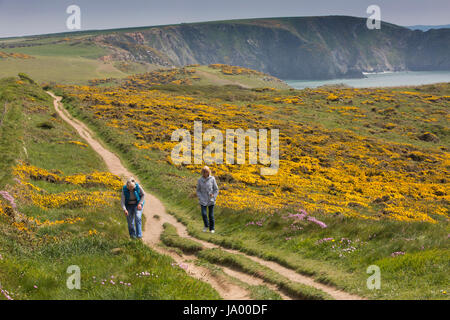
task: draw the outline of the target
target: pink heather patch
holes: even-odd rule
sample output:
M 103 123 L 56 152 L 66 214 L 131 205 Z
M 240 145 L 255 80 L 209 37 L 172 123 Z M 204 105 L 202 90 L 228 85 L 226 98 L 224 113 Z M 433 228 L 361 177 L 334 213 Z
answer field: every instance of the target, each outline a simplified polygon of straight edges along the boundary
M 327 228 L 327 225 L 323 222 L 319 220 L 316 219 L 316 218 L 308 216 L 307 219 L 309 221 L 314 223 L 318 225 L 322 228 Z
M 391 255 L 391 257 L 395 257 L 401 255 L 405 255 L 405 252 L 399 251 L 395 252 L 394 251 Z
M 328 238 L 324 238 L 317 241 L 318 244 L 325 242 L 331 241 L 335 239 L 331 237 Z
M 257 222 L 253 221 L 249 222 L 244 226 L 254 225 L 258 225 L 257 226 L 261 227 L 263 226 L 263 222 L 265 221 L 262 220 L 260 221 L 255 221 Z
M 298 209 L 300 210 L 296 210 L 305 215 L 309 214 L 303 209 Z
M 285 218 L 289 218 L 294 219 L 299 221 L 307 219 L 306 220 L 314 223 L 318 225 L 322 228 L 327 228 L 327 225 L 323 222 L 313 217 L 307 215 L 309 214 L 305 211 L 305 210 L 301 209 L 297 211 L 301 212 L 296 214 L 289 213 L 287 217 Z
M 154 274 L 147 271 L 144 271 L 135 275 L 138 277 L 142 277 L 151 276 L 159 277 L 158 276 Z M 171 264 L 174 265 L 176 264 Z
M 304 213 L 298 214 L 294 214 L 290 213 L 288 216 L 288 218 L 292 218 L 298 220 L 303 220 L 307 217 L 307 213 L 306 212 Z
M 39 287 L 36 285 L 32 286 L 36 289 Z
M 187 270 L 188 266 L 187 264 L 179 263 L 174 263 L 170 264 L 173 266 L 177 266 L 184 270 Z
M 0 195 L 6 200 L 8 201 L 13 209 L 17 209 L 15 208 L 17 207 L 14 199 L 7 191 L 2 190 L 1 192 L 0 190 Z
M 296 223 L 292 223 L 289 227 L 290 229 L 295 231 L 296 230 L 301 230 L 304 228 L 300 226 L 295 224 Z
M 2 289 L 1 285 L 0 288 L 0 293 L 8 300 L 13 300 L 13 298 L 12 298 L 7 290 Z

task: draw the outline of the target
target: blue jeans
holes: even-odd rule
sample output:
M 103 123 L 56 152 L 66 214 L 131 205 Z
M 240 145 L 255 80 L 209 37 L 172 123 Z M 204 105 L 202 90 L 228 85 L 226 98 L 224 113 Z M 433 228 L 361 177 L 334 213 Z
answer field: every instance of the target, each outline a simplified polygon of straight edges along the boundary
M 204 224 L 205 229 L 206 228 L 209 228 L 210 230 L 214 230 L 214 223 L 215 225 L 214 216 L 214 205 L 206 206 L 202 206 L 201 204 L 201 211 Z M 209 220 L 208 222 L 207 211 L 207 207 L 208 209 L 209 216 Z
M 142 238 L 142 210 L 137 210 L 137 205 L 126 205 L 126 208 L 128 212 L 127 220 L 128 226 L 129 234 L 131 238 Z

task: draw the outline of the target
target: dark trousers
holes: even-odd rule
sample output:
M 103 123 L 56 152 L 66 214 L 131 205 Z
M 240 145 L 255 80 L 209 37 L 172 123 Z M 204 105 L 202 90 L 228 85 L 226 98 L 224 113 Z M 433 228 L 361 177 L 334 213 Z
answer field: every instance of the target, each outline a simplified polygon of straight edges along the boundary
M 209 228 L 209 230 L 214 230 L 214 222 L 215 224 L 214 217 L 214 205 L 206 206 L 202 206 L 201 204 L 201 211 L 204 224 L 205 229 L 206 228 Z M 209 220 L 208 222 L 207 211 L 207 207 L 208 209 L 209 216 Z

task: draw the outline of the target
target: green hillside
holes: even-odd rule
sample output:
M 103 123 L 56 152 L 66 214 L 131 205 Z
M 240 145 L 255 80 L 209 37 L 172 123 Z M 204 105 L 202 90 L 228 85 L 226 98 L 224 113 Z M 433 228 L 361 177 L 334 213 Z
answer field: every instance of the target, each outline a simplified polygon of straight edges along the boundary
M 123 77 L 132 73 L 148 71 L 163 67 L 181 67 L 193 64 L 208 65 L 218 63 L 253 69 L 283 79 L 327 79 L 347 77 L 363 78 L 362 72 L 417 70 L 449 70 L 450 29 L 431 30 L 426 32 L 410 30 L 406 28 L 383 22 L 381 30 L 369 30 L 366 26 L 366 19 L 346 16 L 267 18 L 207 22 L 160 26 L 66 33 L 0 40 L 0 52 L 6 53 L 24 53 L 36 58 L 29 61 L 2 59 L 0 54 L 0 75 L 5 76 L 29 69 L 29 74 L 39 81 L 57 81 L 61 83 L 75 83 L 94 78 Z M 132 68 L 122 68 L 120 62 L 130 64 Z M 53 57 L 54 66 L 49 62 L 48 57 Z
M 135 170 L 153 193 L 163 200 L 170 212 L 186 225 L 190 236 L 273 261 L 314 279 L 354 294 L 373 299 L 447 299 L 449 253 L 448 242 L 448 131 L 447 114 L 449 94 L 449 83 L 412 87 L 361 89 L 328 87 L 302 90 L 252 89 L 235 86 L 205 86 L 179 82 L 154 85 L 155 78 L 136 76 L 129 81 L 103 86 L 62 86 L 58 88 L 65 97 L 64 102 L 72 114 L 90 125 L 93 130 L 126 160 L 128 165 Z M 210 165 L 220 187 L 219 203 L 215 210 L 217 231 L 214 235 L 203 232 L 194 191 L 201 166 L 192 164 L 177 166 L 172 163 L 170 155 L 174 142 L 169 141 L 174 128 L 187 128 L 192 133 L 193 120 L 203 120 L 203 130 L 214 128 L 223 131 L 228 128 L 279 128 L 282 134 L 280 138 L 280 168 L 275 176 L 261 176 L 257 165 Z M 194 251 L 198 256 L 211 262 L 248 268 L 240 258 L 218 257 L 216 253 L 200 250 L 197 245 L 170 240 L 168 244 Z M 380 266 L 382 274 L 382 290 L 367 289 L 367 268 L 371 265 Z
M 381 30 L 367 30 L 364 18 L 341 16 L 246 19 L 67 33 L 0 39 L 0 299 L 154 299 L 158 300 L 271 299 L 449 299 L 450 181 L 450 83 L 383 88 L 354 88 L 342 85 L 297 90 L 288 86 L 281 78 L 324 79 L 362 76 L 362 72 L 413 70 L 450 70 L 450 29 L 416 31 L 384 22 Z M 144 240 L 129 240 L 126 220 L 119 204 L 124 177 L 134 175 L 154 202 L 144 210 Z M 204 232 L 196 191 L 197 182 L 203 165 L 190 160 L 199 150 L 205 161 L 208 153 L 219 161 L 208 164 L 220 188 L 215 208 L 216 233 Z M 199 142 L 194 139 L 182 147 L 191 162 L 176 163 L 174 131 L 183 129 L 187 141 L 200 121 L 202 133 L 215 133 Z M 228 151 L 228 130 L 238 130 L 245 133 L 230 143 L 234 153 L 237 144 L 249 154 L 242 163 L 220 161 Z M 82 289 L 67 289 L 68 266 L 80 266 Z M 379 268 L 381 287 L 373 289 L 367 282 L 372 268 Z M 269 165 L 275 165 L 275 175 L 263 174 Z M 53 94 L 62 98 L 60 107 L 54 107 Z M 257 147 L 245 136 L 257 134 Z M 250 151 L 257 153 L 257 163 L 250 163 Z
M 141 242 L 128 240 L 125 218 L 119 208 L 118 190 L 122 183 L 118 177 L 104 172 L 106 168 L 101 158 L 63 121 L 56 115 L 51 98 L 27 77 L 0 79 L 0 166 L 1 170 L 0 187 L 0 266 L 0 300 L 9 297 L 13 299 L 218 299 L 219 295 L 209 285 L 189 277 L 181 268 L 173 265 L 171 258 L 156 253 Z M 66 286 L 67 268 L 72 265 L 80 266 L 81 273 L 81 290 L 69 290 Z

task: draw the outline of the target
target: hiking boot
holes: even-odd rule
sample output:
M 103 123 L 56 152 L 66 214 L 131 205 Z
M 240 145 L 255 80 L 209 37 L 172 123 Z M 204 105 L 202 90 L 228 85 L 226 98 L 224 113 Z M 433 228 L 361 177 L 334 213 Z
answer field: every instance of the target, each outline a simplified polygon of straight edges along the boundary
M 212 233 L 215 233 L 215 231 L 213 230 L 209 231 Z
M 208 228 L 204 227 L 206 228 L 203 228 L 203 232 L 207 232 Z

